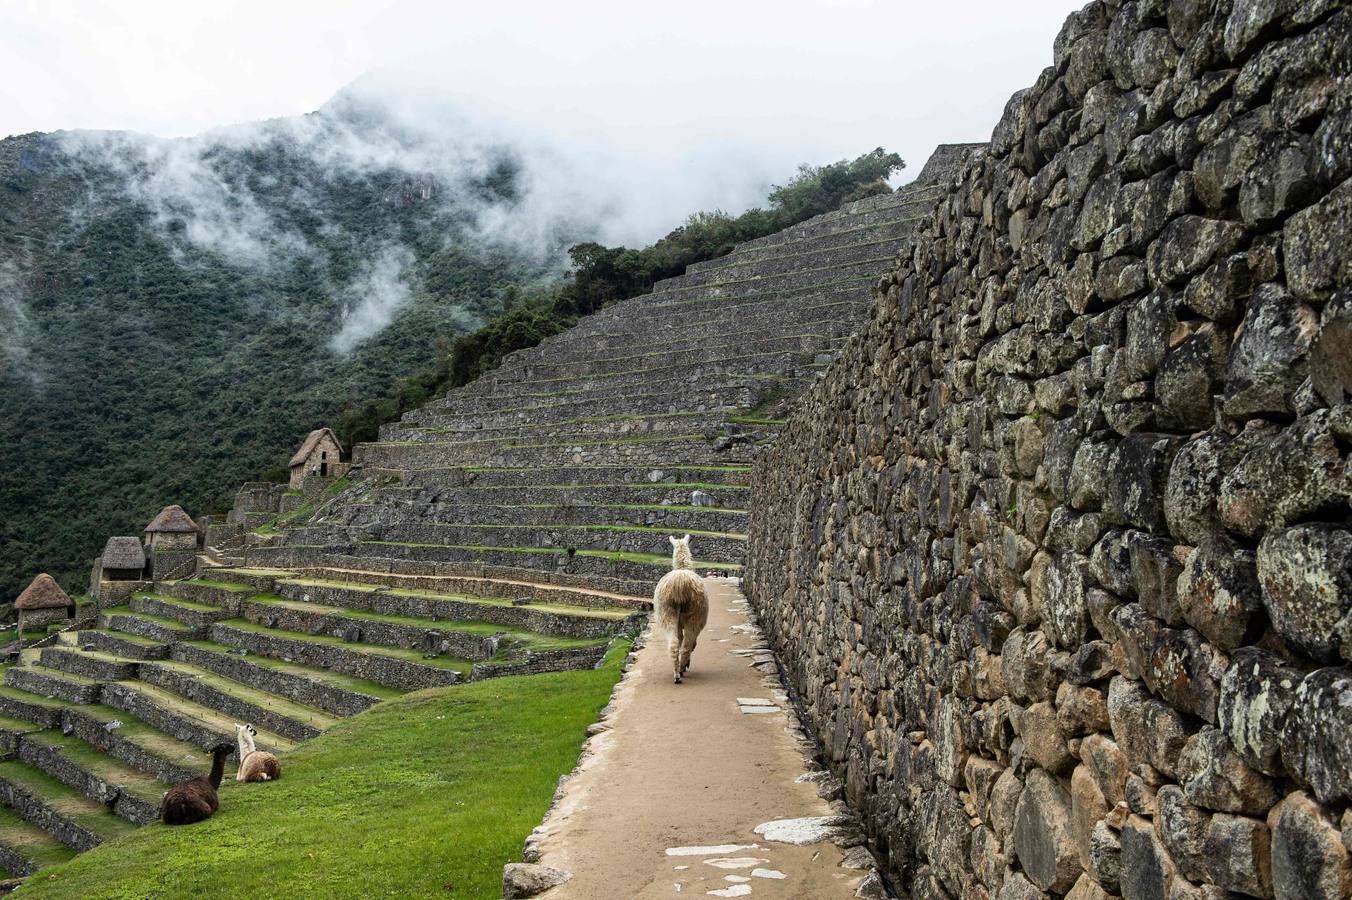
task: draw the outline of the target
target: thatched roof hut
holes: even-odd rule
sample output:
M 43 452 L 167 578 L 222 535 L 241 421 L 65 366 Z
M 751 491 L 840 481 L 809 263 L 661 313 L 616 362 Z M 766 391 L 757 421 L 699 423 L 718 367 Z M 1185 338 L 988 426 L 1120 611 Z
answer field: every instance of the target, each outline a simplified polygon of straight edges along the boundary
M 145 554 L 139 539 L 134 536 L 115 536 L 109 538 L 100 557 L 101 566 L 105 570 L 142 570 L 145 565 Z
M 51 609 L 66 609 L 73 605 L 73 601 L 69 597 L 49 574 L 43 573 L 36 577 L 14 602 L 16 610 L 24 612 Z
M 347 471 L 348 465 L 342 462 L 343 448 L 332 429 L 325 427 L 314 430 L 308 434 L 301 446 L 289 461 L 290 473 L 289 488 L 294 489 L 302 489 L 307 476 L 317 476 L 321 478 L 340 477 Z
M 313 452 L 323 443 L 336 449 L 337 454 L 341 454 L 342 450 L 341 444 L 336 435 L 329 427 L 322 427 L 309 433 L 300 447 L 290 460 L 288 466 L 293 467 L 305 464 Z
M 145 528 L 145 533 L 198 533 L 200 529 L 190 516 L 178 505 L 171 505 L 164 508 Z

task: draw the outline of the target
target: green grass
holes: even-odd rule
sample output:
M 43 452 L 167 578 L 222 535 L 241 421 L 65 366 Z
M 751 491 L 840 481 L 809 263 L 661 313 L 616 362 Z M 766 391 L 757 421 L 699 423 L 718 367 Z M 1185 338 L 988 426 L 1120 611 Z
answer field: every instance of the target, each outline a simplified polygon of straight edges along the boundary
M 740 416 L 728 417 L 728 422 L 740 424 L 783 426 L 787 424 L 788 419 L 774 419 L 748 415 L 749 416 Z
M 100 900 L 183 897 L 230 898 L 253 895 L 298 898 L 393 897 L 495 898 L 501 896 L 501 866 L 519 859 L 523 841 L 547 809 L 559 776 L 574 766 L 585 729 L 607 701 L 628 645 L 619 643 L 599 670 L 504 678 L 409 694 L 347 720 L 283 758 L 284 778 L 271 784 L 223 783 L 220 812 L 204 823 L 175 829 L 155 824 L 50 870 L 23 888 L 24 897 Z
M 512 607 L 516 605 L 513 600 L 502 597 L 484 597 L 406 588 L 395 588 L 358 582 L 337 581 L 311 578 L 290 578 L 279 580 L 280 584 L 339 589 L 396 596 L 452 601 L 490 607 Z M 573 605 L 531 601 L 528 609 L 556 613 L 560 615 L 585 618 L 624 619 L 633 614 L 634 610 L 623 607 L 584 607 Z
M 242 658 L 231 655 L 231 659 L 281 673 L 302 677 L 317 683 L 382 699 L 390 699 L 402 695 L 403 691 L 363 679 L 331 671 L 266 657 L 252 653 Z M 189 641 L 187 645 L 209 653 L 224 655 L 234 648 L 208 641 Z
M 340 717 L 289 699 L 280 695 L 270 693 L 233 680 L 191 664 L 170 660 L 164 660 L 153 663 L 158 667 L 193 678 L 199 683 L 236 699 L 298 722 L 304 723 L 321 730 L 327 729 L 337 722 Z
M 211 613 L 220 611 L 220 607 L 188 599 L 150 593 L 139 593 L 134 596 L 140 599 L 149 599 L 157 601 L 169 606 L 175 607 L 190 611 Z
M 180 695 L 170 690 L 143 681 L 126 681 L 118 683 L 125 689 L 139 694 L 142 700 L 173 714 L 195 721 L 198 725 L 233 739 L 235 732 L 234 725 L 239 719 L 222 713 L 211 707 Z M 259 745 L 267 749 L 282 752 L 291 751 L 299 742 L 276 733 L 255 723 Z
M 157 624 L 171 630 L 186 633 L 192 631 L 190 627 L 179 621 L 151 614 L 134 611 L 128 606 L 115 606 L 102 611 L 104 615 L 110 618 L 120 616 L 143 619 Z
M 752 467 L 748 465 L 726 465 L 722 466 L 710 465 L 637 466 L 633 465 L 601 464 L 603 465 L 567 465 L 556 467 L 569 469 L 592 470 L 610 469 L 615 470 L 632 470 L 638 468 L 659 468 L 672 471 L 712 471 L 735 472 L 750 472 Z M 511 472 L 534 471 L 550 467 L 530 466 L 459 466 L 450 468 L 460 468 L 466 471 L 487 472 Z M 639 486 L 651 483 L 635 483 Z M 656 486 L 663 486 L 659 482 Z
M 675 536 L 688 533 L 693 536 L 730 539 L 742 541 L 746 540 L 747 535 L 743 534 L 657 526 L 584 524 L 552 524 L 545 526 L 529 524 L 496 524 L 475 523 L 462 525 L 456 524 L 445 524 L 431 527 L 466 528 L 489 530 L 518 529 L 538 530 L 543 527 L 550 529 L 604 532 L 620 532 Z
M 82 769 L 118 786 L 139 799 L 157 805 L 163 793 L 169 787 L 152 776 L 131 767 L 86 743 L 80 738 L 64 735 L 55 730 L 47 730 L 31 736 L 29 740 L 57 749 L 60 754 Z
M 22 819 L 9 807 L 0 807 L 0 844 L 13 850 L 41 867 L 55 865 L 69 860 L 75 855 L 73 850 L 66 847 L 37 826 Z
M 410 542 L 378 541 L 366 541 L 361 543 L 379 546 L 395 546 L 466 550 L 480 553 L 487 552 L 502 552 L 559 555 L 568 552 L 563 548 L 518 547 L 506 546 L 433 544 Z M 671 554 L 666 554 L 578 549 L 574 555 L 620 561 L 625 561 L 670 568 Z M 698 560 L 694 563 L 696 568 L 739 570 L 743 567 L 739 564 Z
M 0 779 L 22 787 L 64 818 L 94 833 L 104 840 L 125 836 L 135 831 L 137 826 L 115 814 L 101 802 L 89 798 L 42 771 L 17 760 L 0 761 Z
M 351 486 L 350 478 L 344 477 L 327 486 L 308 501 L 292 511 L 280 515 L 273 521 L 262 525 L 254 529 L 255 533 L 264 534 L 275 534 L 278 528 L 283 528 L 302 520 L 308 520 L 318 507 Z
M 467 677 L 471 671 L 473 663 L 467 659 L 444 655 L 427 656 L 422 651 L 357 642 L 348 642 L 336 637 L 325 635 L 315 635 L 274 629 L 242 619 L 231 619 L 219 623 L 230 628 L 273 637 L 337 647 L 360 653 L 382 655 L 412 663 L 459 672 Z M 262 658 L 260 654 L 252 654 L 245 658 L 251 662 Z
M 229 582 L 206 579 L 194 579 L 190 581 L 181 582 L 201 585 L 221 589 L 235 593 L 247 593 L 257 590 L 249 585 L 236 582 Z
M 519 491 L 542 490 L 615 489 L 668 489 L 672 490 L 689 489 L 750 490 L 750 485 L 692 482 L 681 483 L 649 482 L 640 482 L 608 484 L 544 484 L 522 485 L 473 485 L 457 486 L 456 491 L 485 491 L 502 490 Z
M 118 640 L 148 648 L 159 647 L 164 646 L 164 643 L 153 639 L 122 632 L 104 632 L 110 634 L 117 638 Z M 98 631 L 101 629 L 87 629 L 79 633 L 83 634 L 86 631 Z
M 285 598 L 274 595 L 261 595 L 251 598 L 249 602 L 295 610 L 301 612 L 332 616 L 361 621 L 379 622 L 424 629 L 433 628 L 444 631 L 477 636 L 489 637 L 496 634 L 507 635 L 503 645 L 537 650 L 577 648 L 596 645 L 604 640 L 591 638 L 576 638 L 542 634 L 511 626 L 471 620 L 435 620 L 380 613 L 345 607 L 336 607 Z M 290 636 L 294 632 L 282 631 L 283 636 Z

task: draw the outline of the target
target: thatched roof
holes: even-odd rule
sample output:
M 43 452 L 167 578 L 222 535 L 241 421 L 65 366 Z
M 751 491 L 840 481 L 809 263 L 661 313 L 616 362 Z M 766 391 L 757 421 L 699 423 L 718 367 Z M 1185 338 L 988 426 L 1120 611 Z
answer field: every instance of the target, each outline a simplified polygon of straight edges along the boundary
M 200 530 L 196 524 L 180 506 L 172 505 L 164 508 L 145 529 L 146 532 L 171 532 L 175 533 L 196 532 Z
M 15 601 L 15 609 L 27 611 L 56 608 L 66 608 L 73 602 L 49 574 L 44 573 L 37 576 Z
M 304 464 L 310 455 L 325 435 L 329 436 L 337 447 L 340 456 L 342 452 L 342 446 L 332 429 L 325 427 L 311 431 L 306 438 L 300 448 L 293 456 L 288 465 L 292 467 Z
M 131 570 L 139 570 L 145 567 L 145 554 L 140 540 L 133 536 L 115 536 L 109 538 L 101 555 L 101 566 L 106 569 Z

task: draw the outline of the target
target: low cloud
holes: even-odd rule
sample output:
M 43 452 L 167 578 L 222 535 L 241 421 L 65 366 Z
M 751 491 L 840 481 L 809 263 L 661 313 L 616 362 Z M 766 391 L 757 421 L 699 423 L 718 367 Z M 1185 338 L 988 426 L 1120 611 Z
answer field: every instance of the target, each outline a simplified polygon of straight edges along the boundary
M 347 289 L 348 303 L 343 311 L 340 330 L 330 341 L 331 349 L 340 354 L 347 354 L 359 343 L 383 330 L 411 297 L 409 283 L 410 269 L 414 261 L 413 254 L 405 246 L 389 244 L 367 261 Z
M 244 272 L 280 276 L 303 259 L 334 281 L 336 319 L 331 347 L 342 354 L 388 325 L 418 289 L 408 276 L 415 255 L 388 234 L 358 236 L 325 219 L 336 196 L 368 203 L 416 202 L 427 207 L 423 220 L 447 242 L 498 250 L 546 269 L 565 270 L 568 246 L 583 240 L 640 247 L 662 236 L 695 211 L 720 209 L 733 214 L 763 202 L 771 183 L 789 178 L 801 160 L 799 150 L 768 143 L 692 140 L 679 143 L 633 142 L 611 126 L 541 114 L 510 104 L 491 109 L 469 98 L 430 89 L 425 78 L 385 71 L 362 77 L 312 114 L 219 128 L 194 137 L 168 139 L 126 132 L 60 132 L 57 146 L 96 176 L 84 203 L 71 212 L 77 222 L 93 218 L 105 205 L 129 198 L 148 212 L 151 223 L 184 266 L 208 254 Z M 325 250 L 339 245 L 364 262 L 355 278 L 333 276 Z
M 32 358 L 32 349 L 36 338 L 33 327 L 26 312 L 22 280 L 17 267 L 10 259 L 0 259 L 0 365 L 36 384 L 41 383 L 42 378 Z

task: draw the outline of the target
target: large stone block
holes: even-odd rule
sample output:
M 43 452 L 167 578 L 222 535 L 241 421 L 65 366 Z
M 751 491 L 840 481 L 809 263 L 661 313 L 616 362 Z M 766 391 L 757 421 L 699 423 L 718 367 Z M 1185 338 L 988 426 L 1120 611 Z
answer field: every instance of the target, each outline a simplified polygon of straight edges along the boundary
M 1188 801 L 1198 806 L 1223 812 L 1262 815 L 1275 804 L 1279 797 L 1272 781 L 1247 765 L 1219 729 L 1204 727 L 1199 733 L 1189 738 L 1180 755 L 1178 775 Z
M 1289 286 L 1296 297 L 1308 300 L 1320 299 L 1332 289 L 1352 283 L 1352 178 L 1342 183 L 1318 203 L 1291 217 L 1283 231 L 1283 252 Z
M 1352 659 L 1352 529 L 1336 524 L 1308 524 L 1269 533 L 1258 547 L 1257 573 L 1262 586 L 1262 598 L 1276 630 L 1288 641 L 1316 659 L 1328 662 L 1338 658 L 1341 644 L 1343 658 Z
M 1333 821 L 1307 794 L 1297 792 L 1289 796 L 1271 812 L 1268 821 L 1271 830 L 1272 878 L 1276 900 L 1343 900 L 1352 895 L 1352 866 L 1349 862 L 1349 854 Z
M 1226 369 L 1223 407 L 1226 414 L 1239 418 L 1288 413 L 1294 410 L 1294 394 L 1308 373 L 1308 355 L 1319 328 L 1318 315 L 1312 308 L 1297 300 L 1277 285 L 1263 284 L 1255 290 Z
M 1070 798 L 1054 777 L 1040 769 L 1034 769 L 1029 773 L 1016 810 L 1013 842 L 1019 865 L 1031 881 L 1044 890 L 1065 893 L 1080 875 L 1079 856 L 1070 829 L 1072 814 Z
M 1189 554 L 1177 585 L 1178 602 L 1185 620 L 1215 646 L 1222 650 L 1231 650 L 1259 636 L 1263 595 L 1259 587 L 1254 553 L 1223 534 L 1216 534 L 1207 538 Z
M 1343 668 L 1328 668 L 1315 671 L 1303 679 L 1296 691 L 1281 737 L 1281 755 L 1287 770 L 1312 787 L 1316 797 L 1323 802 L 1352 800 L 1352 673 Z
M 1230 665 L 1222 679 L 1218 710 L 1218 727 L 1245 761 L 1259 771 L 1276 776 L 1286 774 L 1281 762 L 1282 733 L 1302 678 L 1300 672 L 1285 665 L 1278 657 L 1257 648 L 1241 648 L 1232 655 Z

